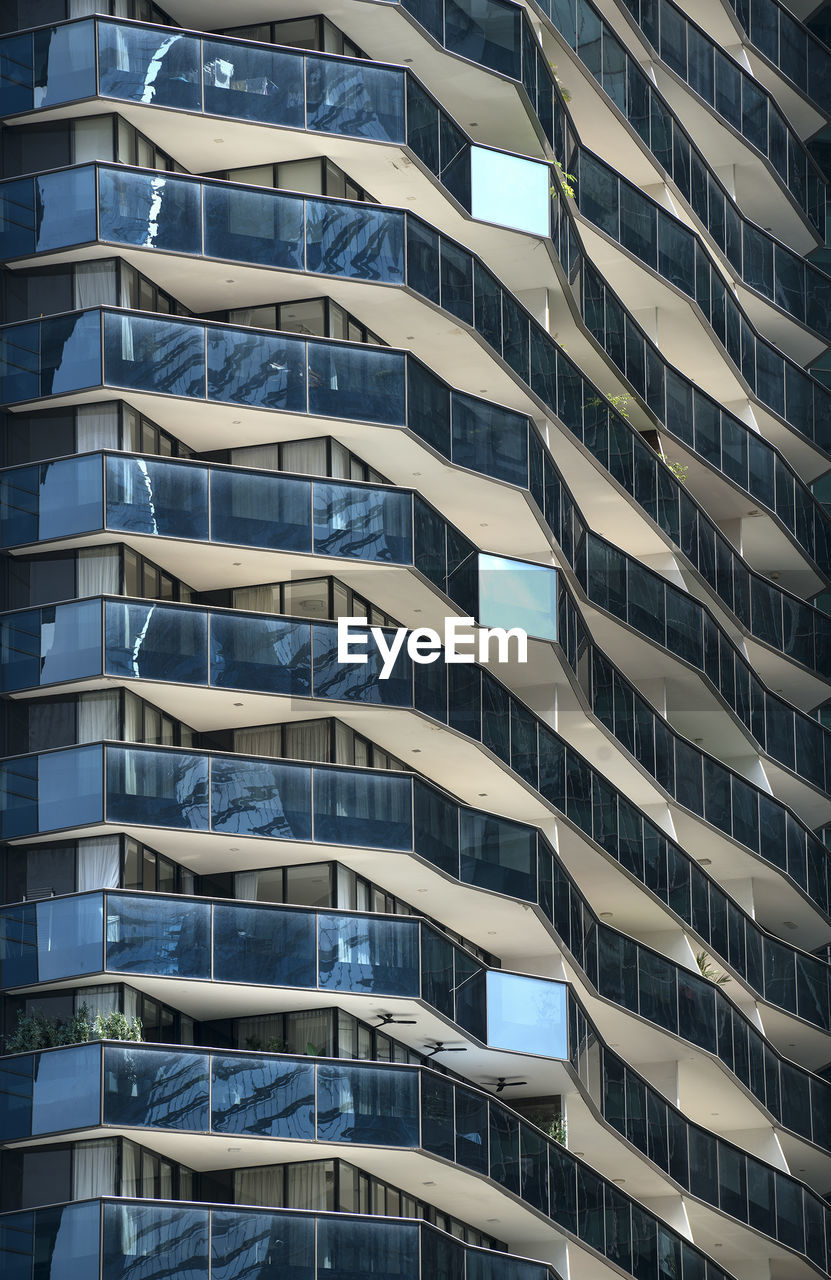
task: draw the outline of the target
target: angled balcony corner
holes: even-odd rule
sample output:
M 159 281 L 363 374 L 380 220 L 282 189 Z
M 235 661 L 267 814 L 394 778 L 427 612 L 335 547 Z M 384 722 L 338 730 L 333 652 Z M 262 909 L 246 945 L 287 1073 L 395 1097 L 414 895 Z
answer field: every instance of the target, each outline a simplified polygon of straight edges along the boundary
M 27 1280 L 831 1280 L 831 286 L 827 203 L 831 97 L 827 14 L 776 0 L 382 0 L 279 6 L 267 0 L 8 0 L 0 9 L 0 1276 Z

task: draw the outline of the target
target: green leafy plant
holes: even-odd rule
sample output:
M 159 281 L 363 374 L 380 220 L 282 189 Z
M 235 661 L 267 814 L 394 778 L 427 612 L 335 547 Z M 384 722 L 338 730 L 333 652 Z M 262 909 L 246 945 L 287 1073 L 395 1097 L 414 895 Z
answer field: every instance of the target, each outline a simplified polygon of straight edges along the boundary
M 29 1016 L 19 1010 L 16 1029 L 5 1038 L 4 1051 L 10 1053 L 37 1050 L 104 1039 L 127 1041 L 141 1041 L 143 1028 L 140 1019 L 128 1019 L 121 1011 L 113 1010 L 105 1014 L 99 1012 L 91 1019 L 86 1004 L 82 1004 L 69 1019 L 64 1020 L 48 1017 L 39 1011 Z
M 528 1116 L 529 1121 L 539 1128 L 549 1137 L 564 1147 L 567 1145 L 567 1128 L 565 1118 L 560 1114 L 552 1116 L 537 1112 Z
M 570 91 L 564 86 L 557 73 L 558 67 L 557 65 L 549 61 L 549 65 L 560 93 L 564 102 L 568 103 L 571 99 Z
M 605 397 L 606 401 L 614 407 L 621 416 L 628 419 L 628 408 L 630 401 L 630 397 L 628 393 L 613 394 L 606 392 Z M 599 397 L 593 397 L 586 402 L 590 407 L 597 407 L 604 403 Z
M 553 162 L 556 172 L 557 177 L 566 196 L 574 199 L 575 193 L 575 189 L 576 177 L 564 169 L 559 160 L 555 159 Z M 550 192 L 553 198 L 557 199 L 559 195 L 556 185 L 551 185 Z
M 686 484 L 688 468 L 687 465 L 671 460 L 664 458 L 665 464 L 681 484 Z
M 695 954 L 696 963 L 703 977 L 716 985 L 722 986 L 726 985 L 730 982 L 730 978 L 725 974 L 720 972 L 715 966 L 706 952 L 702 950 Z
M 266 1052 L 283 1053 L 288 1052 L 288 1047 L 285 1041 L 277 1037 L 272 1037 L 265 1040 L 258 1037 L 247 1037 L 245 1041 L 245 1049 Z

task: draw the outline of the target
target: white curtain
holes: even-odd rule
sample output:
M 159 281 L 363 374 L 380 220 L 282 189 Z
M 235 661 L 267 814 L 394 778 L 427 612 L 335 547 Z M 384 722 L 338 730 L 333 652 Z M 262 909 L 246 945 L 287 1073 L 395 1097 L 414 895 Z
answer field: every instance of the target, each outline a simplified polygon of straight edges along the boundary
M 118 887 L 120 879 L 120 853 L 118 838 L 114 836 L 83 839 L 79 841 L 77 855 L 77 892 L 98 889 Z
M 256 871 L 245 871 L 247 872 L 236 873 L 234 880 L 234 894 L 235 898 L 244 900 L 253 901 L 257 900 L 259 873 Z
M 283 1170 L 279 1166 L 236 1170 L 234 1176 L 234 1191 L 236 1204 L 280 1207 L 283 1202 Z
M 118 716 L 118 693 L 114 691 L 82 693 L 78 700 L 77 740 L 79 744 L 119 738 Z
M 77 568 L 78 582 L 78 596 L 82 598 L 88 595 L 118 594 L 120 561 L 118 548 L 104 548 L 102 549 L 81 549 L 78 554 Z
M 130 742 L 141 742 L 144 736 L 143 727 L 142 703 L 140 699 L 128 690 L 125 699 L 125 709 L 124 740 Z
M 282 612 L 280 584 L 268 584 L 259 586 L 234 589 L 234 607 L 239 609 L 266 614 L 278 614 Z
M 119 1008 L 119 987 L 112 985 L 83 988 L 75 994 L 74 1005 L 76 1013 L 82 1006 L 86 1006 L 89 1018 L 93 1018 L 99 1013 L 105 1015 Z
M 282 734 L 280 725 L 273 725 L 234 731 L 234 751 L 244 755 L 275 757 L 282 757 Z
M 318 762 L 328 762 L 330 758 L 330 720 L 320 720 L 285 725 L 286 758 Z
M 75 268 L 74 280 L 75 308 L 82 309 L 103 305 L 118 305 L 116 282 L 116 264 L 112 261 L 103 262 L 95 261 L 88 263 L 78 263 Z
M 265 470 L 280 471 L 279 444 L 275 444 L 253 446 L 231 450 L 230 459 L 232 464 Z
M 103 448 L 120 449 L 118 408 L 115 404 L 106 403 L 98 405 L 92 404 L 78 407 L 76 414 L 76 429 L 77 449 L 79 453 Z
M 82 1199 L 116 1195 L 117 1144 L 115 1138 L 79 1144 L 73 1149 L 73 1199 Z
M 353 730 L 339 721 L 335 721 L 335 763 L 342 764 L 352 764 L 357 763 L 355 757 L 355 736 Z
M 319 1210 L 324 1211 L 329 1207 L 327 1203 L 327 1184 L 326 1177 L 328 1162 L 315 1162 L 306 1164 L 297 1164 L 289 1166 L 286 1171 L 286 1207 Z
M 104 0 L 69 0 L 69 18 L 74 18 L 86 16 L 96 13 L 108 13 L 108 8 Z
M 317 438 L 313 439 L 285 443 L 282 447 L 282 471 L 292 472 L 322 476 L 327 475 L 327 461 L 326 438 Z

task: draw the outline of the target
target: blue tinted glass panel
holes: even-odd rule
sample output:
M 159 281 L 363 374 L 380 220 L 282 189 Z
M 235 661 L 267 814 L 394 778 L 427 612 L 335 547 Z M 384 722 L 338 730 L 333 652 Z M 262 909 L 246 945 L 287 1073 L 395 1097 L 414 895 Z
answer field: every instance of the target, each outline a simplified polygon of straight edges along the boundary
M 202 48 L 205 111 L 212 114 L 302 129 L 304 125 L 303 57 L 299 54 L 219 40 L 214 41 L 205 39 Z
M 314 837 L 317 842 L 404 850 L 412 848 L 411 781 L 405 776 L 376 776 L 365 773 L 346 773 L 316 768 L 314 772 Z
M 107 601 L 105 605 L 106 631 L 106 663 L 108 675 L 203 685 L 208 683 L 208 617 L 203 611 L 162 605 L 128 604 Z
M 314 1141 L 315 1082 L 313 1065 L 279 1058 L 227 1057 L 212 1054 L 211 1105 L 211 1128 L 216 1132 L 246 1134 Z
M 215 327 L 207 327 L 207 393 L 209 398 L 277 410 L 304 412 L 306 408 L 305 343 L 302 339 L 271 335 L 266 333 Z
M 38 830 L 47 831 L 99 822 L 103 819 L 103 759 L 101 746 L 89 746 L 70 750 L 43 754 L 38 759 Z
M 201 184 L 157 173 L 151 174 L 101 168 L 99 172 L 99 238 L 104 241 L 145 248 L 155 248 L 177 253 L 198 254 L 202 252 Z
M 100 91 L 102 95 L 140 103 L 196 111 L 201 109 L 201 79 L 202 53 L 199 39 L 165 29 L 104 23 L 99 25 Z
M 104 1206 L 103 1255 L 102 1280 L 123 1280 L 126 1272 L 134 1280 L 158 1280 L 161 1269 L 180 1280 L 208 1280 L 208 1211 L 200 1209 L 165 1206 L 109 1203 Z
M 250 189 L 204 184 L 205 252 L 207 256 L 284 269 L 303 270 L 303 223 L 304 203 L 301 197 L 282 196 L 271 190 Z
M 285 839 L 311 840 L 311 769 L 298 765 L 289 765 L 267 760 L 215 757 L 211 763 L 211 824 L 212 830 Z
M 211 921 L 209 904 L 158 897 L 150 898 L 111 894 L 107 899 L 107 969 L 111 971 L 156 974 L 161 976 L 207 979 L 211 976 L 210 935 Z
M 271 475 L 228 470 L 212 470 L 210 476 L 211 512 L 211 535 L 213 540 L 234 544 L 295 551 L 311 551 L 311 488 L 308 482 Z
M 319 918 L 319 980 L 321 986 L 329 989 L 416 997 L 420 993 L 419 976 L 419 921 L 400 918 L 380 919 L 366 916 L 321 914 Z
M 205 1131 L 209 1126 L 209 1059 L 207 1055 L 182 1053 L 168 1049 L 156 1050 L 132 1047 L 128 1049 L 108 1047 L 104 1051 L 104 1122 L 116 1125 Z
M 365 1067 L 351 1067 L 322 1064 L 318 1069 L 318 1140 L 397 1147 L 416 1147 L 419 1141 L 418 1075 L 412 1071 Z
M 214 908 L 214 980 L 268 985 L 314 987 L 316 983 L 315 950 L 315 934 L 316 918 L 315 913 L 253 906 L 231 906 L 219 904 Z
M 162 394 L 201 398 L 205 397 L 205 332 L 202 326 L 138 316 L 119 316 L 108 312 L 104 317 L 105 381 L 113 385 L 145 390 Z
M 391 142 L 403 142 L 405 138 L 404 93 L 404 76 L 400 71 L 373 67 L 366 62 L 348 62 L 307 56 L 306 63 L 307 106 L 307 127 L 314 130 Z
M 208 826 L 208 759 L 183 752 L 110 748 L 108 752 L 107 815 L 109 821 L 206 830 Z
M 107 495 L 106 521 L 108 528 L 150 535 L 206 540 L 208 536 L 208 473 L 205 468 L 131 457 L 119 458 L 108 456 L 106 460 Z
M 311 645 L 310 626 L 275 618 L 217 613 L 210 617 L 211 659 L 211 685 L 222 687 L 307 697 L 311 694 Z

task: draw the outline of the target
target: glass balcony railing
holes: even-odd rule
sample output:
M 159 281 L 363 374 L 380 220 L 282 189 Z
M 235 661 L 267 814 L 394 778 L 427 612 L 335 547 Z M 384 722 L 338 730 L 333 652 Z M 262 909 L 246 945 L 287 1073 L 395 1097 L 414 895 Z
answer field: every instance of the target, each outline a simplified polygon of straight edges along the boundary
M 804 435 L 800 412 L 807 405 L 809 421 L 814 397 L 825 403 L 825 393 L 804 369 L 759 335 L 694 232 L 581 146 L 570 161 L 574 172 L 577 208 L 588 220 L 697 303 L 727 354 L 762 404 Z M 658 390 L 657 414 L 664 405 L 657 368 L 665 365 L 664 378 L 675 382 L 676 415 L 660 419 L 665 428 L 748 492 L 777 514 L 806 549 L 813 545 L 807 525 L 803 537 L 798 533 L 799 523 L 810 519 L 806 498 L 809 490 L 769 444 L 672 368 L 626 312 L 596 268 L 590 266 L 591 278 L 581 282 L 581 312 L 590 330 L 648 405 Z M 831 337 L 831 279 L 749 224 L 741 225 L 738 245 L 728 241 L 728 257 L 744 283 L 827 340 Z M 565 271 L 588 259 L 581 248 L 559 231 L 554 239 Z M 683 400 L 697 401 L 696 432 L 692 431 L 692 412 L 683 415 Z M 793 485 L 798 489 L 802 515 L 794 509 Z M 827 450 L 828 440 L 813 435 L 814 442 Z
M 213 40 L 158 28 L 93 20 L 11 37 L 0 45 L 0 112 L 5 101 L 10 110 L 63 101 L 80 75 L 82 90 L 165 106 L 189 98 L 193 109 L 234 115 L 233 105 L 243 118 L 334 132 L 409 145 L 468 211 L 492 221 L 547 234 L 548 209 L 536 210 L 532 225 L 528 220 L 529 193 L 524 187 L 513 203 L 503 193 L 520 190 L 515 172 L 508 183 L 491 174 L 478 177 L 477 161 L 506 162 L 536 172 L 541 166 L 472 146 L 463 131 L 436 105 L 410 73 L 402 69 L 221 40 Z M 758 230 L 742 222 L 749 265 L 749 282 L 776 303 L 825 335 L 829 327 L 828 278 Z M 804 375 L 795 365 L 790 371 L 792 419 L 803 430 L 804 412 L 794 397 Z M 719 326 L 718 307 L 732 304 L 714 272 L 713 320 Z M 782 367 L 782 357 L 763 342 L 759 364 Z M 501 191 L 498 212 L 484 208 L 483 196 L 497 184 Z M 771 408 L 784 414 L 784 393 L 779 393 L 774 376 Z M 769 389 L 771 375 L 754 377 L 754 386 L 763 397 Z M 284 74 L 281 91 L 272 77 L 284 64 L 295 69 L 295 76 Z M 767 280 L 758 264 L 775 260 L 776 269 Z M 581 190 L 588 179 L 583 175 L 577 198 L 592 208 L 592 198 Z M 745 320 L 742 331 L 746 342 L 757 342 Z M 672 244 L 687 231 L 664 216 L 668 227 L 679 228 Z M 560 133 L 574 132 L 559 125 L 563 109 L 554 101 Z M 223 68 L 220 87 L 212 87 L 218 65 Z M 199 91 L 198 67 L 204 67 L 205 83 Z M 542 172 L 543 206 L 547 205 L 547 183 Z M 93 53 L 93 26 L 97 34 L 98 62 Z M 742 366 L 747 375 L 752 362 L 746 354 Z M 304 80 L 301 65 L 305 60 L 311 67 Z M 8 44 L 7 63 L 3 63 L 2 44 Z M 731 260 L 736 266 L 734 246 L 730 244 Z M 319 119 L 324 100 L 324 124 Z M 40 75 L 46 83 L 32 83 Z
M 282 334 L 102 309 L 70 314 L 0 329 L 0 399 L 15 403 L 102 385 L 294 412 L 404 426 L 456 464 L 529 488 L 550 526 L 558 533 L 561 482 L 544 444 L 527 417 L 456 392 L 406 353 L 389 349 L 314 341 Z M 824 669 L 831 649 L 831 617 L 751 571 L 640 436 L 599 395 L 589 396 L 586 385 L 558 356 L 560 387 L 559 416 L 684 552 L 712 588 L 754 637 L 810 668 Z M 573 534 L 569 516 L 566 542 L 573 555 Z
M 440 183 L 474 216 L 546 235 L 550 226 L 548 166 L 476 146 L 406 68 L 225 38 L 193 34 L 177 29 L 92 18 L 16 35 L 0 40 L 0 114 L 5 115 L 86 99 L 94 96 L 281 127 L 408 146 Z M 481 168 L 510 162 L 515 179 L 521 174 L 536 190 L 535 212 L 529 221 L 529 191 L 520 184 L 501 187 L 497 217 L 487 192 L 494 176 Z M 553 90 L 549 85 L 549 104 L 541 116 L 551 122 Z
M 540 8 L 689 201 L 695 187 L 712 190 L 705 224 L 724 249 L 727 222 L 741 219 L 741 213 L 650 80 L 647 73 L 623 46 L 591 0 L 541 0 Z M 827 185 L 822 173 L 765 90 L 718 48 L 710 51 L 709 75 L 707 57 L 708 36 L 693 40 L 692 58 L 688 61 L 686 31 L 665 1 L 665 11 L 670 13 L 670 30 L 677 32 L 675 53 L 668 47 L 667 63 L 692 85 L 720 116 L 767 158 L 784 188 L 823 241 L 825 236 Z M 654 32 L 657 8 L 652 8 L 643 30 L 649 40 Z
M 68 749 L 2 762 L 0 780 L 7 817 L 3 838 L 10 839 L 99 823 L 149 826 L 415 853 L 460 882 L 536 904 L 600 995 L 715 1055 L 783 1126 L 831 1150 L 831 1085 L 781 1057 L 717 986 L 601 923 L 537 829 L 463 806 L 417 777 L 254 758 L 110 744 Z M 756 991 L 809 1020 L 828 1019 L 828 965 L 765 934 L 700 867 L 664 838 L 645 839 L 624 796 L 618 796 L 619 844 L 608 841 L 605 849 L 709 942 Z M 90 939 L 91 950 L 60 952 L 46 946 L 35 962 L 39 981 L 53 981 L 101 964 L 99 894 L 9 907 L 3 913 L 2 956 L 32 972 L 31 940 L 41 938 Z M 75 919 L 76 902 L 90 902 L 91 919 Z M 71 916 L 53 924 L 53 911 Z
M 52 900 L 55 914 L 48 924 L 44 914 L 17 916 L 16 942 L 8 935 L 1 962 L 3 987 L 17 987 L 45 981 L 44 972 L 60 970 L 73 977 L 91 973 L 153 975 L 188 980 L 234 983 L 418 1000 L 488 1048 L 551 1058 L 568 1059 L 566 985 L 560 982 L 488 968 L 419 917 L 372 915 L 276 905 L 225 902 L 113 892 Z M 60 940 L 49 930 L 63 924 L 69 930 Z
M 18 547 L 100 530 L 307 553 L 412 566 L 483 625 L 522 625 L 529 635 L 560 642 L 576 675 L 575 637 L 580 630 L 579 649 L 589 642 L 577 603 L 551 567 L 484 555 L 414 491 L 114 453 L 73 457 L 0 472 L 0 547 Z M 692 598 L 680 593 L 686 602 L 685 645 L 662 633 L 660 643 L 706 672 L 717 688 L 722 667 L 732 675 L 730 703 L 754 738 L 776 761 L 816 787 L 831 791 L 831 731 L 762 688 L 749 666 L 728 646 L 719 660 L 721 631 L 704 641 L 701 608 Z M 584 685 L 595 711 L 631 751 L 634 720 L 639 720 L 639 761 L 675 795 L 675 779 L 682 771 L 690 781 L 691 809 L 702 815 L 701 777 L 704 754 L 687 745 L 682 769 L 673 765 L 673 748 L 657 747 L 656 736 L 675 736 L 602 652 L 598 652 L 599 669 L 614 673 Z M 8 662 L 2 687 L 9 692 L 56 681 L 48 669 L 58 660 L 56 631 L 47 664 L 40 667 L 16 631 L 31 631 L 30 613 L 18 624 L 13 617 L 0 623 L 0 634 L 7 636 Z M 602 562 L 609 545 L 581 529 L 574 566 L 598 556 Z M 641 607 L 649 618 L 648 637 L 657 641 L 656 622 L 667 611 L 655 608 L 655 589 L 640 594 Z M 617 718 L 610 717 L 602 691 L 615 679 Z M 589 584 L 608 597 L 608 580 Z M 644 724 L 655 717 L 655 729 L 644 737 Z M 608 572 L 620 574 L 613 558 Z
M 0 115 L 99 95 L 124 100 L 408 145 L 467 211 L 478 217 L 541 234 L 548 234 L 547 183 L 539 165 L 476 146 L 405 69 L 182 32 L 178 30 L 96 19 L 15 35 L 0 42 Z M 828 278 L 755 227 L 739 219 L 739 239 L 745 238 L 749 285 L 826 337 L 829 329 Z M 467 55 L 521 79 L 539 114 L 541 97 L 549 104 L 540 117 L 547 136 L 555 141 L 564 164 L 573 128 L 521 10 L 496 0 L 490 14 L 467 14 L 469 40 L 476 30 L 522 28 L 519 44 L 515 30 L 510 43 L 521 49 L 521 57 L 504 64 L 491 40 L 482 37 Z M 529 190 L 518 181 L 517 165 L 526 179 L 537 178 L 535 212 L 529 223 Z M 479 173 L 478 165 L 504 162 L 512 164 L 511 174 Z M 727 248 L 732 263 L 742 273 L 742 254 L 730 237 Z M 804 430 L 804 416 L 793 404 L 791 414 L 798 428 Z M 457 44 L 461 29 L 448 33 L 442 23 L 442 36 Z M 773 349 L 763 343 L 766 362 L 777 361 Z M 492 191 L 499 186 L 498 210 L 494 213 Z M 759 376 L 760 395 L 771 379 Z M 790 382 L 797 385 L 799 372 L 794 365 Z M 760 269 L 770 259 L 769 277 Z
M 378 646 L 369 646 L 364 664 L 338 661 L 338 624 L 154 602 L 95 598 L 2 616 L 1 644 L 6 656 L 6 691 L 99 676 L 199 685 L 284 696 L 410 709 L 481 744 L 601 847 L 619 848 L 618 807 L 622 797 L 604 776 L 479 664 L 414 663 L 403 646 L 388 668 Z M 831 911 L 831 853 L 787 806 L 674 733 L 627 681 L 624 685 L 605 656 L 591 645 L 591 671 L 584 676 L 596 715 L 636 754 L 634 736 L 640 734 L 637 754 L 662 787 L 681 804 L 787 876 L 827 916 Z M 577 609 L 562 596 L 559 608 L 566 631 L 566 659 L 577 665 Z M 665 835 L 642 811 L 627 802 L 633 823 L 647 842 Z M 616 686 L 622 700 L 619 709 L 613 704 Z M 678 857 L 688 861 L 689 855 L 676 846 Z M 474 595 L 479 593 L 473 558 Z
M 187 1050 L 109 1043 L 5 1057 L 0 1105 L 6 1112 L 6 1133 L 18 1138 L 65 1130 L 67 1086 L 74 1088 L 73 1126 L 77 1129 L 99 1125 L 229 1135 L 417 1150 L 485 1178 L 551 1221 L 557 1230 L 571 1236 L 639 1280 L 659 1280 L 668 1275 L 667 1259 L 680 1274 L 705 1280 L 728 1280 L 726 1273 L 680 1235 L 582 1161 L 491 1096 L 425 1068 L 324 1059 Z
M 670 0 L 661 0 L 655 5 L 644 5 L 642 0 L 625 0 L 626 6 L 648 42 L 670 68 L 770 160 L 784 178 L 786 157 L 782 152 L 785 118 L 775 107 L 772 95 Z M 752 45 L 825 114 L 831 113 L 831 51 L 776 0 L 727 0 Z M 799 139 L 787 130 L 788 165 L 801 162 Z
M 11 1280 L 29 1280 L 34 1266 L 54 1280 L 83 1275 L 86 1280 L 148 1280 L 167 1275 L 196 1280 L 239 1280 L 272 1274 L 284 1280 L 364 1280 L 368 1276 L 431 1280 L 440 1276 L 460 1280 L 560 1280 L 557 1272 L 548 1264 L 468 1245 L 423 1221 L 244 1207 L 101 1198 L 0 1215 L 0 1271 Z
M 831 114 L 831 50 L 810 29 L 776 0 L 727 0 L 752 47 L 769 61 L 826 115 Z
M 136 315 L 92 311 L 49 321 L 36 321 L 21 334 L 0 331 L 0 354 L 9 398 L 61 391 L 86 378 L 102 383 L 101 356 L 93 356 L 91 370 L 79 365 L 78 350 L 117 345 L 128 320 L 128 344 L 142 366 L 127 379 L 133 389 L 169 390 L 171 381 L 152 364 L 152 352 L 163 346 L 173 364 L 201 361 L 202 396 L 261 406 L 404 425 L 451 462 L 528 490 L 583 586 L 602 606 L 706 674 L 751 733 L 764 732 L 764 718 L 748 710 L 774 701 L 776 720 L 799 713 L 765 690 L 744 658 L 703 604 L 589 531 L 533 423 L 524 415 L 454 391 L 407 353 L 271 334 Z M 676 485 L 680 508 L 670 514 L 692 555 L 698 546 L 703 573 L 738 610 L 754 637 L 808 667 L 823 672 L 831 661 L 831 617 L 747 570 L 718 533 L 709 539 L 694 505 Z M 58 472 L 19 469 L 5 474 L 10 490 L 3 503 L 6 546 L 37 531 L 41 538 L 75 532 L 40 490 L 45 476 L 58 481 Z M 639 466 L 636 477 L 617 440 L 604 429 L 588 436 L 606 466 L 638 488 L 640 502 L 665 512 L 673 494 L 649 495 L 649 472 Z M 610 556 L 615 562 L 615 590 L 593 569 Z M 218 373 L 225 357 L 241 366 L 232 379 Z M 141 519 L 142 532 L 152 532 L 159 518 L 153 510 Z M 72 492 L 72 501 L 89 516 L 82 493 Z M 296 391 L 288 397 L 291 370 L 296 374 Z M 176 536 L 188 536 L 187 522 L 181 521 Z M 61 463 L 68 484 L 72 483 L 69 463 Z M 29 388 L 15 383 L 19 375 L 27 376 Z M 183 492 L 178 497 L 190 507 L 191 499 Z
M 562 1056 L 568 1060 L 585 1095 L 592 1100 L 604 1118 L 649 1160 L 696 1197 L 769 1237 L 823 1265 L 825 1254 L 824 1218 L 831 1225 L 831 1215 L 821 1198 L 801 1182 L 748 1155 L 745 1151 L 692 1123 L 606 1045 L 570 988 L 563 986 L 564 1000 L 551 1010 L 558 1023 L 556 1034 L 562 1040 Z M 168 964 L 159 966 L 159 953 L 140 941 L 151 917 L 151 904 L 173 907 L 168 899 L 137 899 L 111 894 L 97 924 L 107 920 L 107 952 L 116 951 L 116 973 L 123 961 L 125 942 L 134 955 L 150 955 L 150 967 L 141 962 L 130 971 L 192 978 L 192 962 L 182 963 L 189 941 L 201 950 L 211 925 L 189 929 L 184 912 L 211 905 L 191 903 L 183 912 L 180 899 L 175 914 L 164 914 L 164 924 L 173 926 L 176 946 L 168 952 Z M 28 1136 L 41 1134 L 46 1098 L 38 1105 L 39 1068 L 19 1071 L 20 1058 L 9 1058 L 0 1072 L 0 1113 L 13 1130 L 20 1122 L 20 1093 L 33 1100 Z M 439 977 L 448 983 L 467 981 L 466 972 L 450 968 Z M 278 930 L 275 936 L 281 945 L 295 941 Z M 47 1077 L 51 1059 L 41 1057 Z M 250 938 L 250 929 L 243 924 L 243 937 Z M 213 904 L 214 912 L 232 904 Z M 21 1089 L 18 1077 L 22 1074 L 26 1082 Z M 211 972 L 209 963 L 203 966 L 207 977 Z M 699 1177 L 698 1170 L 706 1170 L 709 1176 Z M 85 922 L 83 912 L 74 923 Z M 502 975 L 511 980 L 521 975 Z

